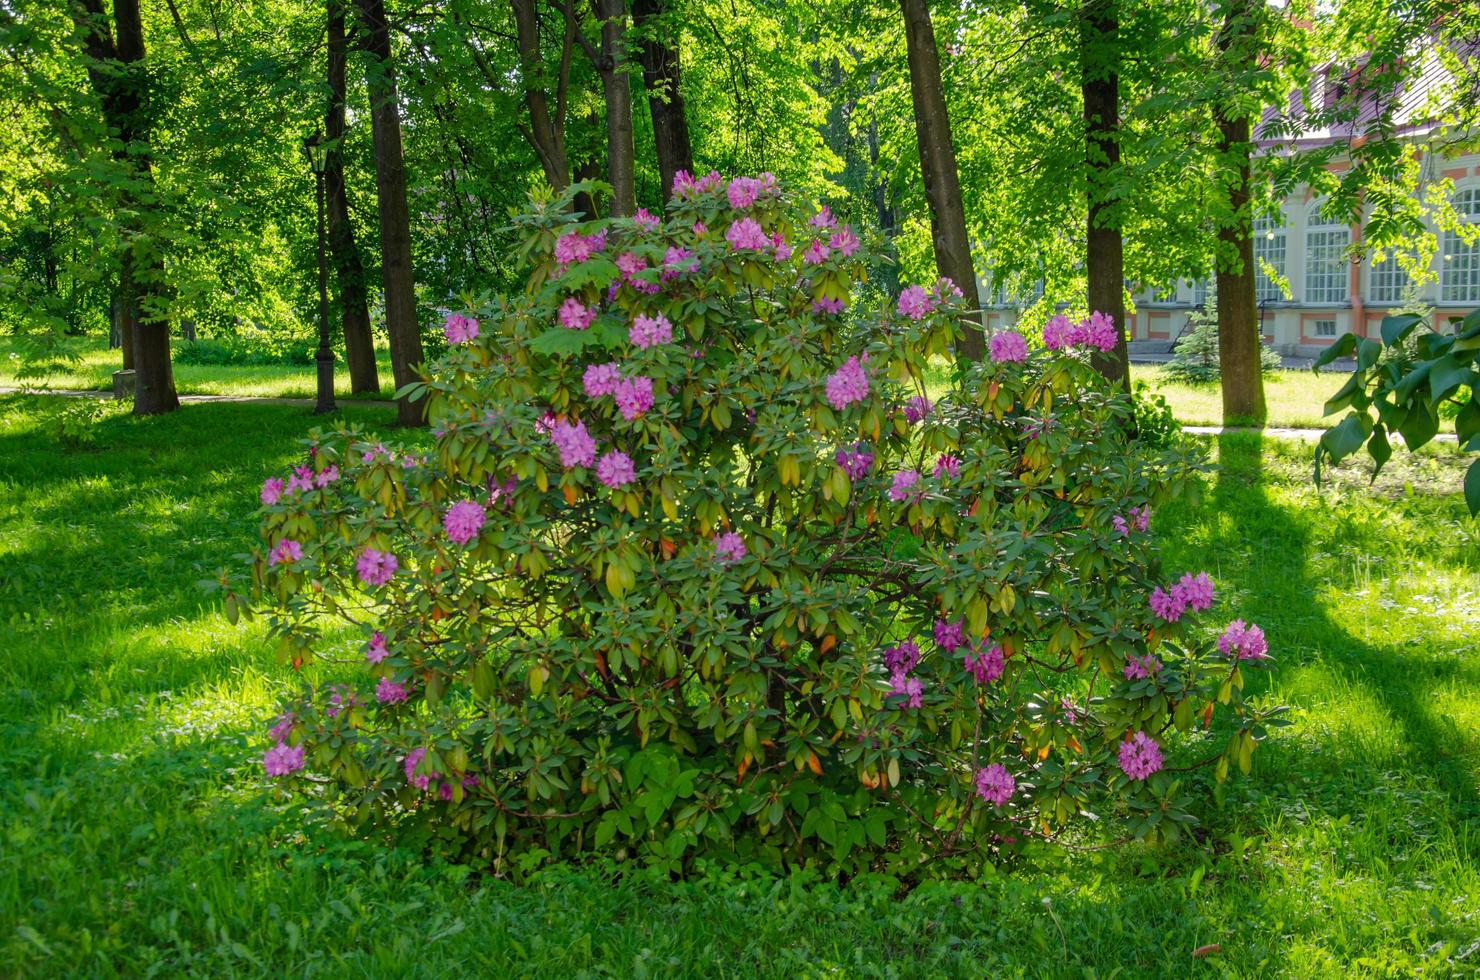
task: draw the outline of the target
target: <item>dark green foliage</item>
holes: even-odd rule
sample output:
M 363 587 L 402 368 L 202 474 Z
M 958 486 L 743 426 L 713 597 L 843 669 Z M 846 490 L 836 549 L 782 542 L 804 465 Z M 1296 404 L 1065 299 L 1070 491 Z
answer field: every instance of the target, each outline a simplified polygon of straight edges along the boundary
M 1219 342 L 1216 299 L 1216 290 L 1210 290 L 1207 303 L 1189 314 L 1188 328 L 1176 343 L 1173 357 L 1163 369 L 1169 378 L 1188 384 L 1214 384 L 1220 380 Z M 1279 355 L 1261 340 L 1260 355 L 1262 371 L 1266 376 L 1280 368 L 1282 363 Z
M 1137 440 L 1149 448 L 1156 449 L 1168 448 L 1175 444 L 1181 434 L 1182 427 L 1164 396 L 1151 390 L 1144 381 L 1134 381 L 1132 394 Z

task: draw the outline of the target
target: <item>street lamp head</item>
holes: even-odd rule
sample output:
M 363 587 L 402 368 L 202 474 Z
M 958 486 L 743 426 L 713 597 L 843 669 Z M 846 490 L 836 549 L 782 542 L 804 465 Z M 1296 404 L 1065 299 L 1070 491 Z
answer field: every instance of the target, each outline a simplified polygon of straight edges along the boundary
M 302 147 L 302 151 L 312 170 L 316 174 L 321 174 L 326 170 L 328 148 L 319 131 L 315 132 L 304 140 Z

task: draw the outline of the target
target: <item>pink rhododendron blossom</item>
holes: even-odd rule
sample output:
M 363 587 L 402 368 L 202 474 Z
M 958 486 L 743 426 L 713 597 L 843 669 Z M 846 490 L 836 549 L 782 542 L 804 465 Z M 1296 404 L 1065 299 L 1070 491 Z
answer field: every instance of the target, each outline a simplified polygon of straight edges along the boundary
M 903 670 L 896 670 L 890 676 L 891 688 L 890 695 L 903 697 L 909 708 L 918 708 L 922 706 L 923 683 L 919 678 L 911 677 Z
M 399 567 L 397 556 L 389 552 L 384 552 L 371 548 L 365 548 L 357 559 L 357 573 L 364 583 L 374 586 L 384 585 L 392 579 Z
M 755 219 L 746 217 L 732 224 L 726 232 L 726 239 L 735 251 L 766 249 L 771 243 Z
M 704 222 L 700 221 L 696 221 L 692 227 L 692 232 L 696 237 L 703 238 L 707 236 L 708 230 Z
M 662 219 L 651 213 L 645 208 L 639 208 L 633 216 L 633 221 L 643 230 L 649 232 L 657 231 L 661 227 Z
M 448 314 L 444 326 L 444 335 L 449 343 L 457 344 L 469 342 L 478 337 L 480 331 L 477 319 L 458 313 Z
M 992 334 L 989 343 L 989 354 L 992 361 L 1002 363 L 1019 363 L 1025 361 L 1027 356 L 1027 342 L 1021 333 L 1013 330 L 1005 330 Z
M 836 221 L 828 205 L 823 204 L 818 212 L 809 219 L 809 223 L 812 227 L 820 229 L 830 229 L 836 226 Z
M 1119 766 L 1131 780 L 1143 780 L 1163 767 L 1163 759 L 1160 747 L 1156 741 L 1141 730 L 1131 738 L 1121 743 L 1119 750 Z
M 474 501 L 461 501 L 449 507 L 444 517 L 444 530 L 449 540 L 458 544 L 466 544 L 477 536 L 486 521 L 486 511 L 482 505 Z
M 590 326 L 595 316 L 595 310 L 588 308 L 573 296 L 565 299 L 558 312 L 558 318 L 561 325 L 569 329 L 584 330 Z
M 1083 321 L 1073 322 L 1063 314 L 1055 315 L 1045 324 L 1043 334 L 1046 347 L 1053 350 L 1074 346 L 1090 346 L 1107 353 L 1116 346 L 1118 338 L 1113 319 L 1107 314 L 1096 311 Z
M 427 789 L 433 779 L 441 779 L 441 773 L 418 773 L 417 770 L 426 755 L 426 750 L 423 746 L 410 751 L 403 761 L 403 766 L 407 782 L 422 790 Z
M 1072 341 L 1070 337 L 1073 327 L 1068 317 L 1062 314 L 1057 314 L 1048 319 L 1043 329 L 1043 337 L 1046 347 L 1051 350 L 1057 350 L 1069 345 Z
M 625 279 L 631 280 L 638 273 L 647 267 L 647 260 L 633 252 L 628 251 L 621 254 L 617 259 L 615 264 Z
M 1162 669 L 1162 665 L 1158 658 L 1151 654 L 1146 654 L 1141 656 L 1132 655 L 1123 668 L 1123 675 L 1129 680 L 1146 679 L 1156 674 Z
M 362 453 L 362 462 L 368 464 L 381 457 L 389 458 L 390 452 L 382 442 Z
M 1249 625 L 1240 619 L 1232 620 L 1218 639 L 1217 644 L 1219 651 L 1238 660 L 1254 660 L 1267 658 L 1268 645 L 1262 629 L 1256 625 Z
M 725 563 L 734 563 L 743 559 L 748 552 L 742 536 L 736 532 L 731 531 L 717 535 L 714 540 L 715 554 L 716 560 Z
M 780 231 L 772 233 L 771 240 L 775 257 L 778 262 L 785 262 L 790 258 L 793 252 L 793 248 L 785 239 L 784 235 Z
M 302 556 L 302 545 L 297 541 L 285 538 L 278 541 L 271 551 L 268 562 L 269 566 L 301 560 Z
M 812 308 L 813 312 L 836 314 L 841 313 L 845 306 L 845 300 L 838 298 L 820 297 L 813 301 Z
M 934 626 L 934 638 L 937 645 L 945 652 L 952 652 L 966 643 L 964 623 L 961 619 L 951 622 L 944 620 L 937 620 Z
M 637 376 L 632 378 L 620 380 L 614 388 L 613 394 L 616 404 L 625 420 L 632 421 L 638 418 L 654 405 L 653 383 L 652 379 L 644 376 Z
M 1000 646 L 995 644 L 990 646 L 979 646 L 975 650 L 968 648 L 964 655 L 964 667 L 979 684 L 991 683 L 1001 676 L 1005 668 L 1005 657 Z
M 593 466 L 596 456 L 596 443 L 582 422 L 571 423 L 558 422 L 551 428 L 550 437 L 559 454 L 562 466 L 567 469 Z
M 727 189 L 727 197 L 732 208 L 739 209 L 745 209 L 754 204 L 762 188 L 762 181 L 756 178 L 744 177 L 737 177 L 730 182 Z
M 635 466 L 628 455 L 618 450 L 610 450 L 599 459 L 596 465 L 596 473 L 599 480 L 608 487 L 616 489 L 631 483 L 635 480 Z
M 829 246 L 845 257 L 851 257 L 859 248 L 859 240 L 852 230 L 850 226 L 845 226 L 830 236 Z
M 284 491 L 284 481 L 277 477 L 271 477 L 264 481 L 260 494 L 260 501 L 265 506 L 271 506 L 278 503 Z
M 1175 595 L 1175 590 L 1168 592 L 1159 587 L 1153 590 L 1149 599 L 1149 604 L 1154 614 L 1168 622 L 1177 622 L 1185 610 L 1185 601 L 1180 601 Z
M 336 466 L 331 464 L 316 474 L 314 482 L 318 488 L 324 488 L 339 479 L 339 472 Z
M 1117 514 L 1111 517 L 1112 526 L 1117 534 L 1123 537 L 1129 535 L 1129 526 L 1123 516 Z
M 852 482 L 858 480 L 866 475 L 874 459 L 873 454 L 861 449 L 857 443 L 852 449 L 840 449 L 836 451 L 835 460 Z
M 621 378 L 619 366 L 615 361 L 603 364 L 595 364 L 588 366 L 583 375 L 583 384 L 585 392 L 589 397 L 597 398 L 613 394 Z
M 293 493 L 313 489 L 315 475 L 311 467 L 304 465 L 295 467 L 286 487 L 286 493 Z
M 366 654 L 366 661 L 373 665 L 383 662 L 390 654 L 385 636 L 377 630 L 372 635 L 367 645 Z
M 921 652 L 917 644 L 912 639 L 906 639 L 898 645 L 884 650 L 883 655 L 886 668 L 892 673 L 902 672 L 907 673 L 919 663 L 921 656 Z
M 1196 611 L 1204 611 L 1211 607 L 1214 597 L 1214 585 L 1209 575 L 1204 571 L 1194 577 L 1189 573 L 1183 575 L 1175 588 L 1180 588 L 1183 597 L 1189 607 Z
M 268 749 L 265 753 L 263 759 L 264 770 L 269 777 L 282 777 L 303 769 L 305 764 L 305 748 L 301 745 L 295 746 L 279 743 Z
M 933 303 L 923 287 L 916 285 L 912 285 L 903 290 L 898 299 L 897 310 L 899 314 L 916 321 L 920 320 L 933 309 Z
M 978 770 L 975 778 L 976 792 L 981 799 L 999 808 L 1005 805 L 1016 791 L 1016 783 L 1014 778 L 1002 764 L 994 764 Z
M 698 266 L 698 259 L 693 257 L 692 251 L 678 246 L 670 246 L 665 255 L 661 279 L 666 282 L 677 277 L 682 274 L 695 271 Z
M 869 384 L 867 374 L 865 369 L 857 356 L 852 356 L 826 380 L 826 397 L 834 409 L 841 410 L 854 403 L 863 401 L 868 396 Z
M 908 469 L 897 472 L 894 476 L 891 486 L 887 492 L 890 499 L 896 502 L 903 502 L 920 496 L 919 485 L 922 477 L 918 470 Z
M 281 743 L 285 741 L 291 732 L 296 721 L 295 714 L 288 712 L 280 715 L 277 723 L 269 731 L 269 737 L 276 743 Z
M 1146 531 L 1149 526 L 1150 511 L 1149 506 L 1143 506 L 1141 507 L 1132 507 L 1128 513 L 1134 518 L 1133 523 L 1135 530 L 1142 532 Z
M 963 294 L 961 290 L 951 278 L 942 275 L 936 282 L 933 289 L 934 297 L 937 301 L 943 301 L 952 298 L 962 298 Z
M 813 239 L 805 251 L 802 259 L 808 264 L 817 265 L 826 261 L 830 254 L 830 248 L 817 239 Z
M 1114 349 L 1118 341 L 1118 337 L 1113 318 L 1108 314 L 1094 310 L 1083 324 L 1084 336 L 1084 343 L 1097 348 L 1103 352 L 1107 352 Z
M 378 703 L 387 704 L 404 703 L 408 698 L 408 692 L 405 685 L 393 681 L 388 677 L 381 677 L 378 683 L 375 692 Z
M 946 476 L 954 479 L 959 477 L 961 460 L 957 456 L 950 454 L 941 454 L 937 460 L 933 472 L 933 476 L 938 479 L 942 479 Z
M 331 694 L 326 709 L 326 715 L 330 718 L 337 718 L 345 708 L 355 706 L 358 702 L 354 694 L 346 685 L 336 685 Z
M 904 411 L 906 419 L 911 424 L 919 422 L 929 415 L 932 410 L 933 406 L 929 399 L 922 395 L 916 395 L 907 402 Z
M 661 344 L 666 344 L 672 341 L 673 335 L 672 323 L 660 312 L 654 317 L 639 315 L 635 317 L 629 332 L 629 340 L 640 349 L 646 349 Z
M 594 254 L 604 249 L 606 242 L 606 235 L 604 230 L 588 236 L 575 231 L 571 231 L 557 239 L 554 256 L 562 271 L 569 265 L 585 262 Z
M 675 173 L 672 188 L 672 193 L 675 198 L 684 199 L 694 194 L 697 187 L 695 180 L 687 170 L 680 170 Z

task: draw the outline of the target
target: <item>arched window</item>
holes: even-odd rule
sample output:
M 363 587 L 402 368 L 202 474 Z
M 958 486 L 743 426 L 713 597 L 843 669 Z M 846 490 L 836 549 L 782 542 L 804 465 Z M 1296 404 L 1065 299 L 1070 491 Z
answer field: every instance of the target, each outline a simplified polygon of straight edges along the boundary
M 1371 302 L 1379 304 L 1394 304 L 1401 303 L 1409 281 L 1408 273 L 1398 263 L 1394 255 L 1390 254 L 1381 262 L 1372 261 L 1368 293 L 1368 297 Z
M 1441 300 L 1447 302 L 1480 302 L 1480 240 L 1467 244 L 1460 235 L 1451 230 L 1444 233 L 1441 279 Z M 1480 186 L 1461 189 L 1452 197 L 1452 204 L 1460 216 L 1472 224 L 1480 222 Z
M 1253 225 L 1253 248 L 1255 264 L 1256 301 L 1261 303 L 1282 301 L 1284 295 L 1279 285 L 1265 273 L 1264 267 L 1267 263 L 1280 277 L 1286 277 L 1287 232 L 1282 223 L 1266 215 L 1258 218 Z
M 1308 216 L 1306 235 L 1305 302 L 1310 303 L 1340 303 L 1349 299 L 1349 279 L 1348 264 L 1344 254 L 1350 242 L 1350 228 L 1342 219 L 1323 216 L 1318 205 L 1312 208 Z

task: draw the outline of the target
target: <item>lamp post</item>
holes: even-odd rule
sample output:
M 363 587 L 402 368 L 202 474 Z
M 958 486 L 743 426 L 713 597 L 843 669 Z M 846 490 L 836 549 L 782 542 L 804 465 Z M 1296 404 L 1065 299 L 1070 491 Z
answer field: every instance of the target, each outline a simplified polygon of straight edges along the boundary
M 314 414 L 326 414 L 335 411 L 333 353 L 330 340 L 325 239 L 325 187 L 324 183 L 328 149 L 319 132 L 317 131 L 303 142 L 303 152 L 315 176 L 317 213 L 317 247 L 319 303 L 319 344 L 315 357 L 317 372 L 317 401 Z

